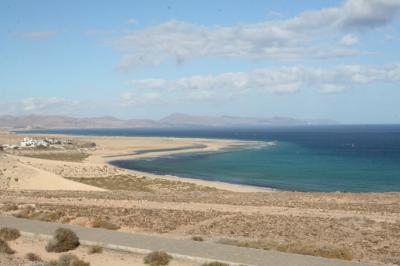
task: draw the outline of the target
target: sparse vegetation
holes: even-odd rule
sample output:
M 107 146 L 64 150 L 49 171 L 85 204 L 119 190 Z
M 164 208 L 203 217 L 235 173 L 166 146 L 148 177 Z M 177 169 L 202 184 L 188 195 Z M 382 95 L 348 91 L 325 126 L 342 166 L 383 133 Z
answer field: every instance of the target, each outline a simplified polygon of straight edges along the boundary
M 12 215 L 16 217 L 18 218 L 21 218 L 30 219 L 30 218 L 32 214 L 33 211 L 34 213 L 34 208 L 31 206 L 27 206 L 23 208 L 20 211 L 15 214 Z
M 253 242 L 260 248 L 267 242 L 265 249 L 278 250 L 288 249 L 285 245 L 299 245 L 305 254 L 303 246 L 313 245 L 312 248 L 326 246 L 330 249 L 348 249 L 347 253 L 351 253 L 353 260 L 369 262 L 385 265 L 399 262 L 398 253 L 400 249 L 399 235 L 400 221 L 400 193 L 378 193 L 373 195 L 361 193 L 295 193 L 289 192 L 267 193 L 196 192 L 182 193 L 141 193 L 125 191 L 90 192 L 86 191 L 21 191 L 4 190 L 0 193 L 2 202 L 13 202 L 18 204 L 20 210 L 29 205 L 34 206 L 36 211 L 51 212 L 61 211 L 64 215 L 58 222 L 65 218 L 75 225 L 90 226 L 91 218 L 98 217 L 116 223 L 125 229 L 141 231 L 147 233 L 155 233 L 172 235 L 178 233 L 187 240 L 195 236 L 201 236 L 207 241 L 217 237 Z M 282 209 L 289 208 L 287 212 L 265 212 L 253 213 L 260 206 Z M 189 204 L 194 202 L 211 208 L 182 210 L 179 204 Z M 126 201 L 146 201 L 152 203 L 137 209 L 136 202 L 128 205 Z M 167 203 L 172 208 L 163 208 L 156 203 Z M 303 215 L 303 210 L 306 214 L 310 211 L 315 212 L 315 216 Z M 228 208 L 212 208 L 216 205 L 224 205 Z M 231 209 L 239 209 L 238 213 L 231 213 Z M 337 211 L 346 215 L 332 215 Z M 87 254 L 87 247 L 82 251 Z M 291 215 L 298 212 L 302 215 Z M 100 255 L 89 255 L 95 258 Z M 380 213 L 379 218 L 374 214 Z M 344 256 L 340 254 L 332 257 Z M 252 244 L 247 246 L 257 247 Z M 132 172 L 132 176 L 138 175 Z M 14 245 L 9 245 L 14 249 Z M 37 202 L 38 197 L 41 201 Z
M 184 192 L 201 191 L 217 191 L 217 189 L 210 187 L 193 184 L 193 183 L 177 181 L 172 181 L 159 178 L 154 178 L 140 177 L 132 175 L 114 175 L 116 176 L 104 177 L 83 178 L 75 177 L 65 177 L 71 180 L 94 186 L 103 188 L 111 190 L 136 191 L 144 192 L 167 191 L 174 191 L 172 192 L 180 191 Z
M 70 254 L 64 254 L 59 257 L 59 258 L 56 265 L 59 266 L 88 266 L 91 264 L 89 263 L 79 259 L 77 256 Z
M 88 246 L 88 250 L 87 253 L 90 254 L 102 253 L 103 249 L 102 247 L 98 246 L 90 246 L 89 248 Z
M 36 158 L 50 160 L 64 161 L 71 162 L 81 162 L 85 160 L 89 155 L 90 154 L 79 152 L 36 152 L 34 153 L 27 153 L 21 154 L 22 156 Z
M 6 227 L 0 229 L 0 239 L 2 239 L 6 241 L 9 241 L 14 240 L 20 237 L 20 233 L 18 229 Z
M 80 148 L 84 148 L 88 149 L 95 148 L 97 146 L 95 142 L 85 142 L 79 145 Z
M 57 261 L 53 261 L 55 262 L 53 264 L 50 260 L 50 262 L 42 261 L 38 261 L 34 262 L 31 262 L 27 265 L 32 266 L 57 266 Z
M 194 236 L 190 239 L 194 240 L 192 241 L 196 241 L 200 242 L 204 241 L 203 237 L 199 236 Z
M 392 256 L 391 257 L 387 257 L 382 261 L 386 264 L 389 264 L 400 265 L 400 256 Z
M 247 247 L 268 250 L 274 250 L 282 252 L 294 253 L 296 254 L 316 256 L 322 257 L 339 259 L 346 260 L 352 260 L 353 257 L 351 253 L 348 249 L 332 246 L 320 246 L 308 244 L 296 243 L 278 243 L 274 241 L 269 241 L 265 240 L 261 241 L 242 241 L 244 242 L 233 240 L 225 240 L 220 243 L 234 245 L 242 247 Z
M 26 259 L 33 262 L 38 262 L 39 260 L 39 262 L 43 260 L 40 257 L 34 253 L 30 253 L 32 252 L 28 253 L 25 256 Z
M 105 220 L 103 220 L 99 218 L 96 218 L 91 221 L 91 226 L 95 228 L 101 228 L 109 230 L 116 230 L 120 229 L 120 226 L 117 225 Z
M 18 213 L 14 214 L 15 217 L 20 218 L 30 219 L 43 221 L 50 222 L 54 222 L 59 220 L 63 215 L 63 213 L 59 211 L 52 212 L 40 211 L 36 211 L 32 206 L 28 206 L 20 210 Z
M 13 254 L 16 252 L 10 248 L 7 242 L 2 239 L 0 239 L 0 254 Z
M 75 249 L 77 247 L 80 245 L 79 239 L 75 233 L 72 230 L 64 228 L 58 228 L 55 232 L 53 239 L 50 240 L 46 246 L 46 250 L 49 252 L 63 252 Z
M 208 263 L 205 263 L 200 266 L 228 266 L 230 265 L 225 263 L 219 262 L 212 262 Z
M 9 211 L 13 211 L 18 210 L 18 205 L 13 203 L 4 203 L 1 209 L 2 210 L 7 212 Z
M 171 256 L 165 252 L 161 251 L 154 251 L 144 257 L 144 263 L 149 265 L 152 266 L 159 266 L 168 265 L 171 260 L 172 260 L 172 256 Z

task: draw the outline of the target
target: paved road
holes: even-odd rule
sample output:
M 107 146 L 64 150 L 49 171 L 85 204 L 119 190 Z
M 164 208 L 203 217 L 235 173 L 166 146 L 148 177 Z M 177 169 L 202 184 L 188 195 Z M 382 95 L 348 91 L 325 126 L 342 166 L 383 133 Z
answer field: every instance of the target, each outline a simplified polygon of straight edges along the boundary
M 18 229 L 25 234 L 35 234 L 44 237 L 50 237 L 56 229 L 60 226 L 71 229 L 76 232 L 79 237 L 82 244 L 89 245 L 96 245 L 119 250 L 124 250 L 144 254 L 154 250 L 162 250 L 167 252 L 177 258 L 182 258 L 196 260 L 200 262 L 217 260 L 227 262 L 233 265 L 243 264 L 248 265 L 273 266 L 363 266 L 368 264 L 329 259 L 270 251 L 224 245 L 212 243 L 199 242 L 188 240 L 184 240 L 170 239 L 156 236 L 152 236 L 111 231 L 102 229 L 88 228 L 72 225 L 63 225 L 32 220 L 23 219 L 12 217 L 0 217 L 0 227 L 13 227 Z

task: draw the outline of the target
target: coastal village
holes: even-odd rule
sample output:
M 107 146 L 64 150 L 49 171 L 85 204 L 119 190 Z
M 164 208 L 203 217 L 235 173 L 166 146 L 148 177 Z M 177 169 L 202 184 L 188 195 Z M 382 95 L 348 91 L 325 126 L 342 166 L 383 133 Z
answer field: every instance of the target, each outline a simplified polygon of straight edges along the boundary
M 20 141 L 20 145 L 4 144 L 0 146 L 5 150 L 10 149 L 20 149 L 29 148 L 33 149 L 38 148 L 58 148 L 62 149 L 64 147 L 61 145 L 70 145 L 72 144 L 72 140 L 68 139 L 46 138 L 48 137 L 42 138 L 25 137 Z
M 62 150 L 71 149 L 75 148 L 76 144 L 72 139 L 64 138 L 40 137 L 25 137 L 17 144 L 0 144 L 0 151 L 4 151 L 27 150 Z M 86 151 L 93 148 L 97 145 L 94 143 L 89 143 L 82 148 L 79 148 Z

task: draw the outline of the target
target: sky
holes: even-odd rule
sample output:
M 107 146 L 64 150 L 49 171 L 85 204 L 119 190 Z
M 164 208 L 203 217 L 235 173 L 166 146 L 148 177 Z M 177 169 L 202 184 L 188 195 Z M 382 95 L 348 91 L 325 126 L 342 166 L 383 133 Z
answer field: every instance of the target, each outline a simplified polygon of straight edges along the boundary
M 400 123 L 400 0 L 294 1 L 224 1 L 220 0 L 206 1 L 127 1 L 79 0 L 59 1 L 29 1 L 1 0 L 0 5 L 0 115 L 65 115 L 79 117 L 112 116 L 124 119 L 133 118 L 158 119 L 175 112 L 197 115 L 260 117 L 282 116 L 303 119 L 333 119 L 342 123 Z

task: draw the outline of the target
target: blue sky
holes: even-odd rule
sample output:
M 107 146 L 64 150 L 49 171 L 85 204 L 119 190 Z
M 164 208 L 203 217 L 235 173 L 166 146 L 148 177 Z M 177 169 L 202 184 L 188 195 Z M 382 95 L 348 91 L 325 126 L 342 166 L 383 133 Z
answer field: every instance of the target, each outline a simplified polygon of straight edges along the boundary
M 75 116 L 101 116 L 110 115 L 122 118 L 160 118 L 174 112 L 183 112 L 196 115 L 227 115 L 260 117 L 283 116 L 307 119 L 329 118 L 344 123 L 400 123 L 400 0 L 292 1 L 6 1 L 0 1 L 0 114 L 24 115 L 31 114 L 59 114 Z

